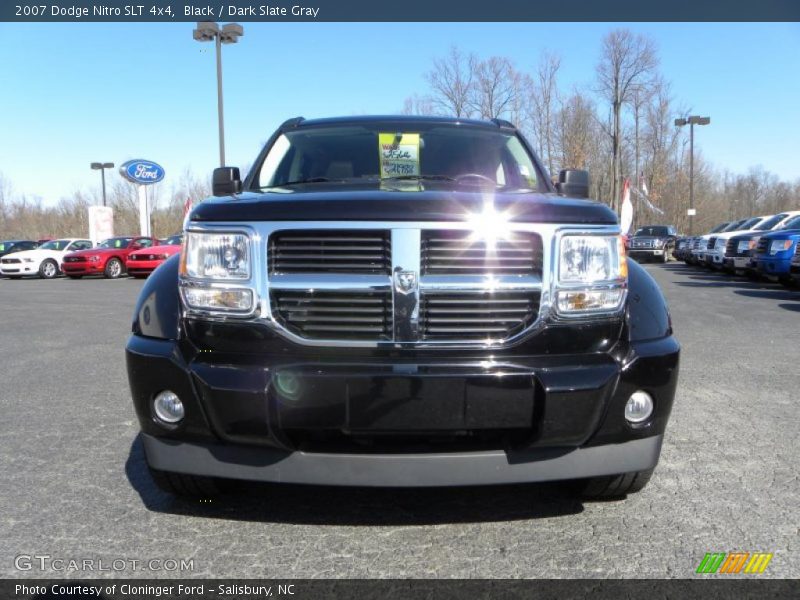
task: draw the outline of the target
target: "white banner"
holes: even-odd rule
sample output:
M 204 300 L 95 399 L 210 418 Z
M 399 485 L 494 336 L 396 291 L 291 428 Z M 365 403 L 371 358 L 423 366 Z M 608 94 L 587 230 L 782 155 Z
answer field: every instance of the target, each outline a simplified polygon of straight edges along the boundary
M 140 236 L 150 236 L 150 210 L 147 198 L 146 185 L 137 185 L 138 191 L 140 226 Z
M 101 241 L 114 236 L 113 215 L 113 208 L 99 205 L 88 206 L 89 236 L 93 245 L 97 245 Z

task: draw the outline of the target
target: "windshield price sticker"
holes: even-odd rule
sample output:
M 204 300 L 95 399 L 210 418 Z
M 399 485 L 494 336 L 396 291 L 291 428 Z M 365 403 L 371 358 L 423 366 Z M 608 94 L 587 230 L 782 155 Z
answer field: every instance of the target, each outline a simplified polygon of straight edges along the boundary
M 379 133 L 380 175 L 381 179 L 402 176 L 413 176 L 420 175 L 419 153 L 420 143 L 420 133 Z

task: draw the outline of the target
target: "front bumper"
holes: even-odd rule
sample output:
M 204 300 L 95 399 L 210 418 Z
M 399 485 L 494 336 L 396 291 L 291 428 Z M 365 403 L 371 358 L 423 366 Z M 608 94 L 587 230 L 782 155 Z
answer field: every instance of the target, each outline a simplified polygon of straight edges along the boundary
M 63 263 L 61 268 L 65 275 L 95 275 L 103 273 L 105 265 L 99 261 L 95 262 L 71 263 Z
M 758 258 L 756 262 L 758 272 L 768 275 L 773 275 L 777 276 L 789 274 L 791 263 L 789 259 L 778 259 Z
M 126 262 L 126 269 L 129 274 L 134 275 L 142 275 L 151 273 L 159 266 L 163 264 L 164 260 L 142 260 L 130 261 L 130 260 Z
M 664 248 L 628 248 L 628 254 L 630 257 L 635 259 L 638 258 L 648 259 L 657 257 L 660 258 L 666 253 Z
M 0 266 L 0 275 L 14 276 L 29 275 L 33 275 L 38 274 L 39 264 L 29 263 L 14 263 Z
M 510 452 L 500 451 L 424 454 L 342 454 L 295 452 L 214 444 L 188 443 L 161 439 L 145 434 L 143 438 L 147 461 L 153 468 L 165 471 L 256 481 L 345 486 L 405 487 L 430 487 L 504 484 L 520 482 L 538 482 L 582 478 L 647 470 L 657 466 L 663 435 L 617 444 L 567 450 L 531 450 Z
M 242 355 L 203 353 L 185 359 L 186 344 L 132 335 L 126 350 L 130 385 L 144 438 L 147 460 L 153 468 L 191 474 L 268 481 L 348 485 L 413 486 L 485 484 L 569 479 L 644 470 L 655 466 L 674 397 L 678 368 L 679 344 L 671 337 L 631 344 L 618 356 L 602 353 L 576 355 L 517 357 L 495 362 L 451 359 L 427 360 L 424 364 L 365 357 L 361 363 L 343 363 L 327 357 L 308 357 L 308 362 Z M 186 416 L 179 428 L 160 425 L 151 414 L 154 395 L 166 389 L 174 391 L 184 403 Z M 655 398 L 655 410 L 650 422 L 633 428 L 624 419 L 624 406 L 631 393 L 642 388 Z M 285 385 L 289 373 L 299 385 Z M 301 389 L 301 393 L 289 394 L 287 388 Z

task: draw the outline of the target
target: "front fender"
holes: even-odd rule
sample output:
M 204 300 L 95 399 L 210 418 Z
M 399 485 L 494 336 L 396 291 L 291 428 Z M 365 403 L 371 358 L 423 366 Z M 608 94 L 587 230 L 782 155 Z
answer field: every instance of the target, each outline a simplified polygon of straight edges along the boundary
M 138 298 L 133 319 L 132 328 L 133 334 L 154 338 L 173 340 L 178 340 L 181 309 L 178 288 L 178 271 L 180 255 L 176 254 L 168 259 L 149 276 Z
M 665 298 L 658 285 L 650 274 L 640 265 L 634 261 L 628 260 L 629 284 L 628 298 L 625 318 L 628 341 L 643 341 L 663 338 L 673 334 L 671 319 Z

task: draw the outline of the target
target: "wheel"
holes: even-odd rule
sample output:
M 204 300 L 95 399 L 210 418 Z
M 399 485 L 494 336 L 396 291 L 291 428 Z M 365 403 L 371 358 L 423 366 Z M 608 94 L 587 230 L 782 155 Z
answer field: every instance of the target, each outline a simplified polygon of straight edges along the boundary
M 58 264 L 52 259 L 47 259 L 41 263 L 39 270 L 39 277 L 46 279 L 52 279 L 58 276 L 59 272 Z
M 122 264 L 120 260 L 116 258 L 111 258 L 106 264 L 104 271 L 104 277 L 111 279 L 115 279 L 120 277 L 123 272 L 123 268 Z
M 154 469 L 148 466 L 148 469 L 153 480 L 159 489 L 165 492 L 179 497 L 196 498 L 208 498 L 218 496 L 222 491 L 222 487 L 219 480 L 209 477 L 192 475 L 163 471 Z
M 655 469 L 650 469 L 643 471 L 607 476 L 598 477 L 581 480 L 578 484 L 578 491 L 583 497 L 600 499 L 609 498 L 618 498 L 623 496 L 641 491 L 648 483 Z
M 68 275 L 69 278 L 77 280 L 82 278 L 82 275 Z

